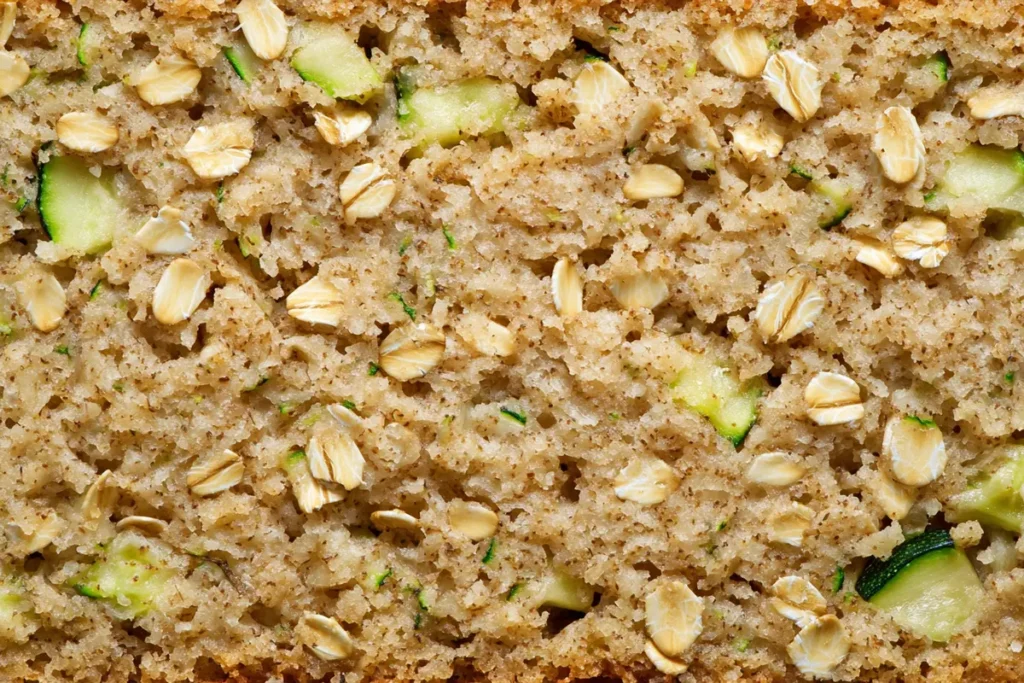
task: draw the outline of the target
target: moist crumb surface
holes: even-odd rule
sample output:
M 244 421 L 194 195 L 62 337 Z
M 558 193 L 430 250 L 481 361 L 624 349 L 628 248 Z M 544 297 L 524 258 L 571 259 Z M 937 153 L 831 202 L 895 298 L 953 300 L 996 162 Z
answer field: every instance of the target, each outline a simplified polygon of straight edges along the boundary
M 0 481 L 0 680 L 49 682 L 569 680 L 791 681 L 1010 681 L 1024 679 L 1024 499 L 1022 350 L 1024 222 L 1024 103 L 1020 2 L 760 2 L 740 12 L 725 2 L 375 2 L 311 0 L 24 0 L 0 5 L 0 444 L 5 472 Z M 870 558 L 884 560 L 924 530 L 950 530 L 941 552 L 964 559 L 958 620 L 944 643 L 859 593 Z

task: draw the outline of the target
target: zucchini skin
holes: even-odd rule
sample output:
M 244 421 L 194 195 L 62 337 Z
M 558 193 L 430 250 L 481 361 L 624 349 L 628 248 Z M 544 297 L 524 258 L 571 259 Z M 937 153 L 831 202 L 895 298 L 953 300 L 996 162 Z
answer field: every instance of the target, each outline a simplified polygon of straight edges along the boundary
M 80 65 L 86 67 L 90 66 L 85 42 L 89 33 L 90 25 L 89 23 L 83 23 L 79 31 L 76 42 L 76 59 Z
M 37 165 L 37 175 L 36 209 L 43 229 L 52 241 L 54 236 L 50 226 L 48 224 L 43 209 L 43 192 L 45 185 L 45 177 L 47 170 L 48 162 Z
M 246 71 L 245 67 L 241 64 L 239 59 L 233 48 L 229 47 L 224 49 L 224 54 L 232 69 L 235 73 L 243 82 L 248 83 L 250 82 L 250 78 Z
M 927 62 L 927 65 L 941 82 L 946 83 L 949 79 L 949 72 L 951 68 L 951 63 L 947 52 L 943 50 L 935 53 Z
M 841 224 L 844 219 L 849 215 L 852 210 L 852 207 L 846 207 L 831 218 L 824 221 L 820 224 L 820 228 L 825 231 L 829 231 L 833 228 Z
M 896 547 L 892 554 L 887 560 L 871 559 L 860 574 L 855 585 L 856 592 L 867 602 L 881 590 L 906 567 L 922 556 L 936 550 L 954 547 L 954 543 L 948 531 L 933 528 L 911 538 Z
M 416 88 L 415 80 L 406 72 L 400 70 L 394 78 L 393 82 L 395 90 L 397 103 L 396 115 L 399 122 L 403 122 L 409 119 L 411 112 L 409 108 L 408 100 L 412 95 Z

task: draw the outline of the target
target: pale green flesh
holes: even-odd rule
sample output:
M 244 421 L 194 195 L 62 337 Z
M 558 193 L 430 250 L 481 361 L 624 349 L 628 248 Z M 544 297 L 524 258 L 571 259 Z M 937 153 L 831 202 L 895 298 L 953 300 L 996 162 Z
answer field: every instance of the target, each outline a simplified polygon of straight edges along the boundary
M 984 481 L 955 496 L 951 502 L 951 518 L 955 521 L 974 519 L 982 523 L 1018 533 L 1024 532 L 1024 500 L 1021 496 L 1021 488 L 1024 484 L 1024 454 L 1017 451 L 1009 460 Z
M 78 157 L 53 157 L 42 168 L 38 203 L 39 211 L 47 231 L 54 242 L 77 252 L 95 253 L 110 246 L 116 226 L 121 217 L 122 208 L 115 194 L 112 179 L 107 173 L 97 178 L 90 173 L 88 164 Z
M 546 584 L 541 605 L 557 607 L 579 612 L 589 611 L 593 603 L 594 595 L 594 590 L 583 581 L 560 570 L 555 570 L 553 575 Z
M 900 627 L 917 635 L 941 642 L 948 641 L 973 613 L 983 593 L 983 588 L 969 560 L 961 549 L 945 548 L 930 552 L 915 560 L 901 571 L 870 599 L 870 603 L 890 615 Z
M 1004 209 L 1014 211 L 1024 211 L 1024 155 L 1018 150 L 989 146 L 971 145 L 952 160 L 936 189 L 934 198 L 929 201 L 929 206 L 941 207 L 954 200 L 963 199 L 991 209 Z
M 438 143 L 442 145 L 451 145 L 469 137 L 496 133 L 504 131 L 506 118 L 521 104 L 518 95 L 494 79 L 478 78 L 435 89 L 419 88 L 403 100 L 407 112 L 399 123 L 406 133 L 423 145 Z
M 224 48 L 224 53 L 226 58 L 237 75 L 246 83 L 251 83 L 254 76 L 259 68 L 260 63 L 259 59 L 246 44 L 240 43 L 236 45 Z
M 940 52 L 929 58 L 925 63 L 925 67 L 934 73 L 938 79 L 944 83 L 948 81 L 950 65 L 948 55 L 944 52 Z
M 360 47 L 345 34 L 338 33 L 318 38 L 299 49 L 292 57 L 291 64 L 303 79 L 318 84 L 330 97 L 363 102 L 382 88 L 382 81 L 379 75 Z
M 828 211 L 819 222 L 822 229 L 829 229 L 838 225 L 852 211 L 852 204 L 849 200 L 849 189 L 837 181 L 827 180 L 813 181 L 810 185 L 811 189 L 826 200 L 828 207 Z
M 747 433 L 756 419 L 757 411 L 757 402 L 760 396 L 760 390 L 752 390 L 724 401 L 717 414 L 707 416 L 720 435 L 731 440 L 734 444 L 739 442 Z
M 737 445 L 751 428 L 757 417 L 757 401 L 761 394 L 760 387 L 755 383 L 740 384 L 733 372 L 703 357 L 699 357 L 682 372 L 673 387 L 673 398 L 683 402 L 687 407 L 708 418 L 720 435 Z
M 166 561 L 155 548 L 147 544 L 141 544 L 134 538 L 119 536 L 114 540 L 104 556 L 72 581 L 77 592 L 88 597 L 108 600 L 115 609 L 130 617 L 141 615 L 150 609 L 154 600 L 164 589 L 173 572 L 166 567 Z

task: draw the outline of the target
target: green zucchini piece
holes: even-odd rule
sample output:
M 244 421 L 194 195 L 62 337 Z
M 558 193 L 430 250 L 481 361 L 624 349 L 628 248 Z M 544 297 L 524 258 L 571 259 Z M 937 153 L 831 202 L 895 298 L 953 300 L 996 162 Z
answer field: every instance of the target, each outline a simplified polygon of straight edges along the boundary
M 37 205 L 44 227 L 54 242 L 75 251 L 92 254 L 109 247 L 113 238 L 115 227 L 121 220 L 122 207 L 116 195 L 112 174 L 106 171 L 98 178 L 91 173 L 88 164 L 77 156 L 52 157 L 40 167 Z
M 134 534 L 123 534 L 114 538 L 105 550 L 104 555 L 86 570 L 71 580 L 72 587 L 82 596 L 107 601 L 116 612 L 128 618 L 133 618 L 144 614 L 152 608 L 174 574 L 168 563 L 170 551 L 154 542 Z
M 808 187 L 817 194 L 826 200 L 826 212 L 819 222 L 819 227 L 827 231 L 837 226 L 848 216 L 852 209 L 852 204 L 849 200 L 849 189 L 840 182 L 829 179 L 813 180 Z
M 1008 460 L 993 473 L 967 490 L 953 497 L 948 514 L 950 519 L 957 522 L 973 519 L 985 524 L 1018 533 L 1024 532 L 1024 499 L 1021 495 L 1021 488 L 1024 484 L 1024 448 L 1016 447 L 1009 449 L 1010 454 Z
M 801 178 L 809 181 L 813 180 L 813 174 L 807 169 L 801 165 L 794 163 L 790 165 L 790 170 L 791 174 L 795 175 Z
M 260 66 L 260 60 L 246 43 L 241 41 L 236 44 L 222 49 L 225 57 L 236 74 L 247 84 L 251 84 L 254 77 L 258 71 Z
M 361 47 L 343 31 L 335 28 L 310 31 L 311 40 L 296 51 L 291 60 L 291 65 L 303 79 L 318 84 L 329 96 L 339 99 L 351 100 L 362 103 L 381 90 L 383 81 Z
M 925 68 L 934 73 L 937 78 L 943 83 L 948 82 L 951 65 L 947 52 L 943 50 L 936 53 L 927 59 L 924 65 Z
M 484 564 L 490 564 L 495 559 L 497 551 L 497 538 L 492 537 L 489 542 L 486 550 L 481 562 Z
M 557 607 L 578 612 L 585 612 L 589 611 L 593 603 L 595 591 L 583 581 L 573 576 L 561 569 L 555 568 L 545 583 L 541 602 L 541 606 Z
M 519 96 L 513 87 L 488 78 L 474 78 L 437 88 L 419 88 L 410 93 L 410 84 L 399 81 L 397 88 L 399 125 L 407 136 L 416 140 L 419 145 L 426 146 L 436 142 L 446 147 L 475 136 L 504 132 L 506 120 L 520 104 Z
M 88 51 L 89 45 L 88 41 L 92 32 L 89 23 L 83 23 L 80 29 L 76 42 L 76 57 L 80 65 L 88 67 L 90 63 Z
M 736 446 L 740 445 L 757 419 L 758 401 L 763 393 L 764 385 L 760 380 L 753 380 L 742 383 L 737 379 L 735 371 L 702 354 L 694 357 L 690 365 L 682 371 L 677 379 L 671 386 L 673 399 L 681 402 L 688 408 L 709 419 L 720 435 L 728 439 Z
M 982 585 L 965 553 L 954 545 L 949 533 L 943 530 L 930 530 L 906 540 L 896 548 L 888 560 L 871 559 L 856 582 L 856 591 L 872 605 L 890 615 L 900 627 L 917 635 L 941 642 L 948 641 L 972 615 L 983 593 Z
M 1018 149 L 1005 149 L 1000 147 L 971 144 L 950 162 L 927 204 L 930 209 L 944 208 L 951 200 L 968 199 L 989 209 L 1001 209 L 1020 212 L 1024 211 L 1024 154 Z
M 397 103 L 396 115 L 400 123 L 407 121 L 410 114 L 408 103 L 417 87 L 415 73 L 412 68 L 403 68 L 397 74 L 394 79 L 394 85 Z
M 370 571 L 367 575 L 366 585 L 373 590 L 378 590 L 382 588 L 389 578 L 393 576 L 393 570 L 389 567 L 383 567 L 382 569 Z
M 954 543 L 949 533 L 943 530 L 929 530 L 910 538 L 898 546 L 887 560 L 870 559 L 858 579 L 855 588 L 864 600 L 869 600 L 883 588 L 905 568 L 923 555 L 936 550 L 954 547 Z

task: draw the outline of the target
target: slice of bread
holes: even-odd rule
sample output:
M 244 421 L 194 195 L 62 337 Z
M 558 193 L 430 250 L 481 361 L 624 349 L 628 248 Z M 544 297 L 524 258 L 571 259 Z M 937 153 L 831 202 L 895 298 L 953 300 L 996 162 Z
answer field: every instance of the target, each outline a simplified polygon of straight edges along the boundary
M 557 681 L 582 679 L 720 681 L 1024 680 L 1024 570 L 1020 568 L 1024 459 L 1014 442 L 1024 428 L 1022 325 L 1024 34 L 1019 3 L 756 3 L 740 12 L 733 3 L 353 2 L 306 0 L 24 0 L 0 5 L 0 373 L 3 535 L 0 544 L 0 679 L 7 681 Z

